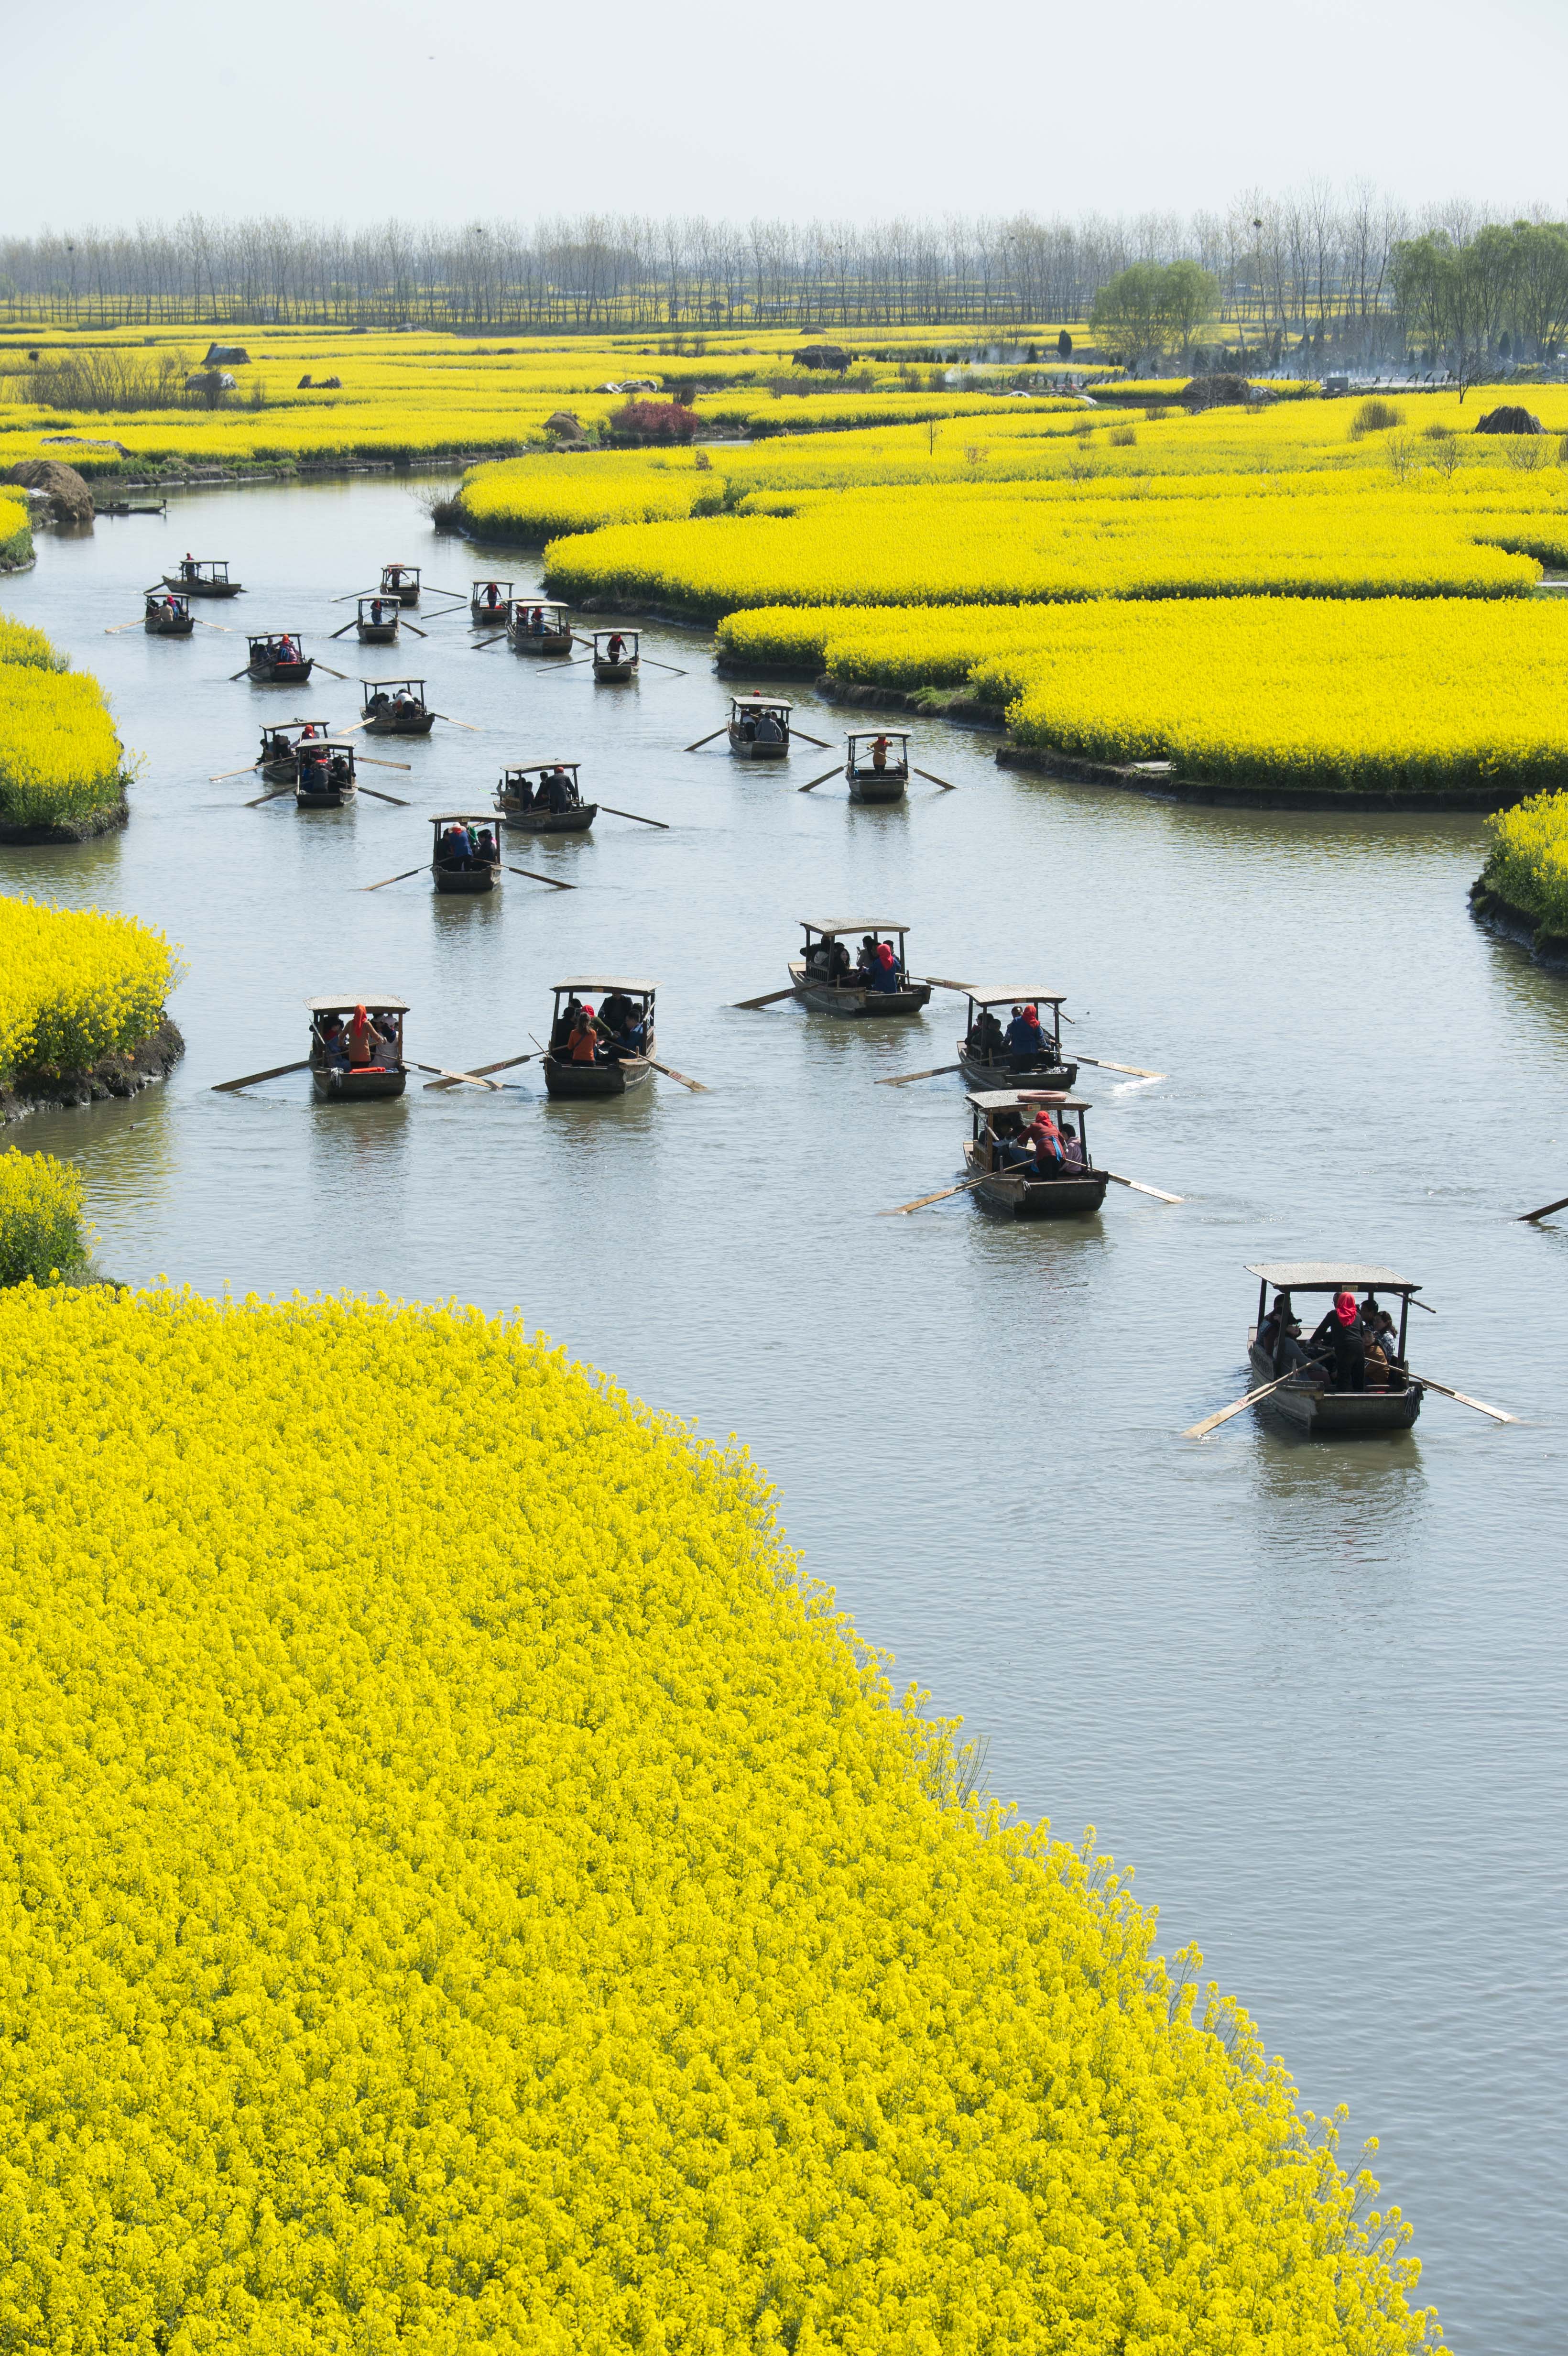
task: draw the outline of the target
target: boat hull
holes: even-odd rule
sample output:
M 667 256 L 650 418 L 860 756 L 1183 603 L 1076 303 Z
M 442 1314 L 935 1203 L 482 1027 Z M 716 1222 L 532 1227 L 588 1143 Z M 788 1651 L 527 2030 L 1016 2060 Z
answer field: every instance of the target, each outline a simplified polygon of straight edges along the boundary
M 534 655 L 558 656 L 570 654 L 573 641 L 571 632 L 549 632 L 539 634 L 508 629 L 508 634 L 514 651 Z
M 403 1067 L 375 1066 L 357 1069 L 345 1067 L 312 1066 L 313 1091 L 317 1101 L 326 1103 L 357 1102 L 400 1097 L 404 1094 L 408 1077 Z
M 593 661 L 593 671 L 596 681 L 610 683 L 626 683 L 635 676 L 638 666 L 631 660 L 613 662 L 595 658 Z
M 335 809 L 346 806 L 357 799 L 357 787 L 353 783 L 344 786 L 332 786 L 317 790 L 295 783 L 296 806 L 300 809 Z
M 475 864 L 468 866 L 445 866 L 432 862 L 432 874 L 437 893 L 456 895 L 474 895 L 487 893 L 494 889 L 498 878 L 498 867 L 488 864 Z
M 400 721 L 379 717 L 368 718 L 363 722 L 365 733 L 371 735 L 411 738 L 426 736 L 432 731 L 435 713 L 428 711 L 410 720 Z
M 847 779 L 849 799 L 869 804 L 892 803 L 904 798 L 908 783 L 907 771 L 889 771 L 883 774 L 850 775 Z
M 585 833 L 590 830 L 598 810 L 598 805 L 587 804 L 561 812 L 513 810 L 504 800 L 497 798 L 496 807 L 501 813 L 503 824 L 510 830 L 544 835 Z
M 188 637 L 194 634 L 195 617 L 187 615 L 170 617 L 162 617 L 148 614 L 144 618 L 144 627 L 147 635 L 176 637 Z
M 758 761 L 780 761 L 788 757 L 789 748 L 788 739 L 779 744 L 757 743 L 741 737 L 732 729 L 730 733 L 730 749 L 734 757 L 744 760 Z
M 848 982 L 831 984 L 807 980 L 799 963 L 792 963 L 788 968 L 796 996 L 810 1011 L 845 1017 L 886 1017 L 912 1015 L 920 1012 L 930 1001 L 930 984 L 914 984 L 889 993 Z
M 961 1073 L 967 1087 L 984 1091 L 1009 1087 L 1070 1092 L 1076 1087 L 1078 1069 L 1076 1064 L 1037 1065 L 1016 1070 L 1008 1055 L 991 1062 L 971 1054 L 962 1039 L 957 1044 Z
M 1079 1176 L 1046 1180 L 1001 1173 L 988 1173 L 973 1191 L 989 1207 L 1016 1219 L 1064 1219 L 1090 1217 L 1100 1211 L 1110 1181 L 1104 1174 L 1092 1170 Z M 973 1146 L 965 1149 L 965 1159 L 972 1175 L 979 1166 Z
M 164 585 L 187 595 L 222 598 L 231 597 L 242 594 L 242 584 L 236 583 L 215 583 L 187 580 L 177 574 L 161 576 Z
M 1261 1403 L 1280 1419 L 1307 1437 L 1360 1438 L 1378 1437 L 1412 1429 L 1419 1417 L 1424 1390 L 1419 1381 L 1409 1379 L 1402 1389 L 1370 1388 L 1360 1393 L 1325 1391 L 1298 1376 Z M 1275 1380 L 1273 1359 L 1252 1341 L 1248 1348 L 1254 1386 Z
M 253 683 L 271 685 L 303 685 L 310 680 L 315 658 L 293 662 L 248 665 L 247 674 Z
M 356 624 L 359 642 L 366 645 L 395 643 L 399 636 L 399 623 L 395 619 L 390 622 Z
M 556 1099 L 587 1099 L 620 1096 L 647 1081 L 652 1066 L 645 1057 L 630 1058 L 619 1064 L 581 1065 L 547 1055 L 541 1061 L 548 1095 Z
M 506 610 L 504 602 L 493 607 L 475 600 L 470 600 L 471 624 L 475 628 L 490 627 L 499 630 L 505 627 Z
M 380 594 L 385 598 L 396 597 L 400 606 L 407 608 L 419 605 L 421 591 L 418 586 L 401 586 L 395 588 L 384 585 Z

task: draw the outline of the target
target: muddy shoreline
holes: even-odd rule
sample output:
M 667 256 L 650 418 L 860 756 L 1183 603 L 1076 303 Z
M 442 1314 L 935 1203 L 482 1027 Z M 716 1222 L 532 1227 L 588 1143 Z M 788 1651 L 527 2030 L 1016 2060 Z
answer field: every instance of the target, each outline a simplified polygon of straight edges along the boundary
M 1483 873 L 1470 888 L 1469 902 L 1471 916 L 1488 931 L 1528 948 L 1533 961 L 1552 973 L 1568 974 L 1568 933 L 1555 931 L 1531 912 L 1511 902 L 1488 885 Z
M 24 1119 L 30 1114 L 131 1097 L 166 1078 L 186 1050 L 183 1037 L 175 1023 L 165 1015 L 155 1033 L 134 1048 L 109 1055 L 91 1068 L 69 1073 L 20 1073 L 0 1084 L 0 1125 Z
M 998 747 L 995 757 L 1000 766 L 1030 770 L 1069 781 L 1093 784 L 1201 807 L 1354 812 L 1485 813 L 1510 807 L 1523 796 L 1504 789 L 1458 788 L 1449 791 L 1371 792 L 1307 787 L 1296 789 L 1244 787 L 1178 776 L 1169 763 L 1155 762 L 1121 766 L 1093 762 L 1049 748 L 1008 744 Z

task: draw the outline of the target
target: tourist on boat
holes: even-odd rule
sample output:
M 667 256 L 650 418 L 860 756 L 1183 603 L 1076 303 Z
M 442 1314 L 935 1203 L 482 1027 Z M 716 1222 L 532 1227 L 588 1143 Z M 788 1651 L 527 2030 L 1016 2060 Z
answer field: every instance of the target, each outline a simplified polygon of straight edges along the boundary
M 577 1018 L 567 1043 L 568 1053 L 574 1065 L 592 1065 L 596 1059 L 598 1049 L 598 1033 L 592 1006 L 585 1003 L 579 1008 Z
M 498 607 L 501 602 L 500 594 L 497 582 L 491 581 L 486 584 L 483 592 L 483 602 L 493 612 Z
M 475 857 L 479 864 L 494 866 L 497 862 L 498 851 L 495 831 L 488 826 L 484 826 L 479 831 L 475 842 Z
M 741 713 L 739 722 L 739 732 L 742 742 L 750 744 L 756 740 L 757 731 L 756 716 L 753 712 L 748 711 Z
M 195 581 L 198 576 L 199 567 L 188 551 L 181 566 L 182 577 L 187 581 Z
M 377 690 L 370 697 L 366 708 L 367 715 L 379 713 L 386 710 L 391 701 L 384 690 Z
M 542 608 L 536 606 L 530 610 L 528 627 L 530 635 L 546 635 L 546 627 Z
M 395 1057 L 399 1044 L 399 1023 L 397 1015 L 388 1010 L 373 1020 L 373 1028 L 383 1054 L 391 1053 Z
M 625 658 L 625 641 L 618 632 L 611 635 L 606 647 L 606 659 L 612 662 L 618 663 Z
M 347 1029 L 346 1044 L 347 1062 L 351 1068 L 366 1068 L 377 1063 L 381 1044 L 379 1036 L 370 1021 L 364 1003 L 357 1006 Z
M 784 733 L 778 719 L 772 712 L 764 711 L 756 722 L 755 730 L 755 740 L 758 744 L 777 744 L 784 742 Z
M 337 787 L 344 787 L 349 783 L 351 776 L 350 765 L 347 755 L 342 753 L 332 755 L 328 766 L 328 773 L 331 784 Z
M 869 980 L 869 988 L 882 994 L 893 994 L 901 989 L 902 979 L 897 957 L 891 943 L 884 940 L 879 944 L 876 953 L 876 962 Z
M 562 814 L 573 807 L 571 782 L 566 771 L 558 766 L 542 779 L 542 789 L 549 810 L 553 814 Z
M 536 806 L 535 793 L 526 774 L 519 777 L 510 790 L 519 811 L 525 812 L 533 809 Z
M 472 839 L 467 828 L 453 822 L 447 827 L 441 839 L 441 863 L 453 867 L 464 867 L 470 863 L 473 853 Z
M 1006 1044 L 1010 1054 L 1014 1069 L 1019 1071 L 1037 1066 L 1046 1058 L 1044 1039 L 1036 1008 L 1032 1005 L 1014 1007 L 1012 1017 L 1006 1033 Z
M 573 994 L 569 997 L 552 1029 L 549 1053 L 559 1056 L 566 1054 L 570 1039 L 581 1013 L 581 1001 Z
M 879 735 L 873 742 L 871 749 L 871 766 L 874 772 L 884 772 L 888 766 L 889 741 L 885 735 Z
M 330 1066 L 341 1066 L 347 1062 L 344 1023 L 340 1015 L 333 1014 L 326 1017 L 320 1026 L 319 1037 L 323 1058 Z
M 1034 1164 L 1036 1148 L 1022 1135 L 1020 1117 L 1015 1112 L 997 1115 L 992 1128 L 995 1149 L 993 1166 L 996 1170 L 1015 1173 Z
M 1005 1046 L 1005 1036 L 1001 1024 L 989 1007 L 979 1010 L 970 1032 L 967 1043 L 970 1052 L 977 1057 L 988 1061 L 996 1061 Z
M 1332 1388 L 1340 1391 L 1362 1392 L 1366 1387 L 1366 1330 L 1361 1322 L 1353 1293 L 1343 1290 L 1335 1295 L 1333 1305 L 1311 1337 L 1310 1355 L 1315 1358 L 1331 1355 L 1330 1375 Z

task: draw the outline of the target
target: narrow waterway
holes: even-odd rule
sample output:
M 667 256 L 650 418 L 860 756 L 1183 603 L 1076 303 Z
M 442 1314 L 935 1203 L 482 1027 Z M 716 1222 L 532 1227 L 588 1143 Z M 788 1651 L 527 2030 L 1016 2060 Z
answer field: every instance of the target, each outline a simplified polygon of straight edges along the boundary
M 1465 894 L 1484 856 L 1479 820 L 1194 810 L 997 770 L 990 737 L 930 724 L 914 757 L 957 786 L 882 810 L 791 789 L 831 759 L 802 744 L 784 776 L 682 749 L 725 716 L 703 634 L 653 628 L 635 689 L 472 646 L 464 612 L 393 653 L 325 642 L 383 560 L 402 556 L 458 590 L 482 563 L 536 584 L 539 565 L 435 537 L 406 488 L 378 481 L 211 493 L 60 541 L 0 596 L 101 677 L 144 770 L 126 831 L 76 850 L 0 850 L 0 890 L 135 912 L 181 942 L 189 974 L 174 1004 L 189 1052 L 165 1089 L 22 1125 L 5 1140 L 76 1157 L 114 1275 L 262 1293 L 334 1287 L 509 1307 L 654 1404 L 746 1441 L 778 1481 L 790 1535 L 868 1638 L 990 1744 L 991 1789 L 1076 1838 L 1089 1821 L 1159 1912 L 1164 1952 L 1195 1939 L 1318 2110 L 1349 2104 L 1349 2149 L 1375 2133 L 1384 2200 L 1403 2205 L 1449 2340 L 1467 2356 L 1544 2356 L 1560 2349 L 1566 2075 L 1563 1321 L 1568 1237 L 1509 1216 L 1568 1189 L 1568 990 L 1470 923 Z M 950 1061 L 961 1001 L 941 992 L 913 1023 L 855 1024 L 730 1002 L 780 985 L 804 917 L 904 919 L 914 970 L 1065 991 L 1077 1046 L 1169 1075 L 1151 1086 L 1083 1068 L 1097 1160 L 1189 1198 L 1178 1208 L 1118 1190 L 1086 1225 L 1012 1227 L 961 1195 L 906 1220 L 875 1215 L 955 1178 L 966 1112 L 956 1076 L 887 1090 L 879 1076 Z M 1438 1318 L 1412 1317 L 1415 1366 L 1528 1419 L 1511 1430 L 1432 1397 L 1413 1435 L 1375 1445 L 1303 1443 L 1248 1414 L 1198 1447 L 1180 1430 L 1245 1388 L 1250 1259 L 1340 1255 L 1386 1263 L 1425 1285 Z M 386 988 L 410 1000 L 409 1052 L 446 1066 L 526 1052 L 560 979 L 598 970 L 656 980 L 661 1055 L 711 1088 L 699 1097 L 663 1078 L 615 1106 L 549 1106 L 527 1066 L 502 1097 L 465 1089 L 350 1110 L 314 1108 L 304 1075 L 234 1097 L 211 1083 L 304 1054 L 307 994 Z M 357 689 L 323 677 L 304 696 L 231 682 L 244 638 L 104 637 L 184 550 L 230 559 L 249 594 L 206 616 L 229 627 L 289 626 L 353 680 L 423 672 L 437 707 L 476 728 L 368 750 L 412 766 L 362 775 L 408 803 L 304 816 L 240 776 L 263 717 L 356 718 Z M 485 809 L 504 761 L 581 759 L 585 793 L 667 822 L 666 833 L 604 815 L 583 841 L 513 841 L 510 856 L 579 887 L 560 894 L 511 874 L 488 900 L 434 899 L 426 872 L 372 894 L 357 888 L 428 858 L 432 813 Z M 847 717 L 798 690 L 800 724 L 837 742 Z

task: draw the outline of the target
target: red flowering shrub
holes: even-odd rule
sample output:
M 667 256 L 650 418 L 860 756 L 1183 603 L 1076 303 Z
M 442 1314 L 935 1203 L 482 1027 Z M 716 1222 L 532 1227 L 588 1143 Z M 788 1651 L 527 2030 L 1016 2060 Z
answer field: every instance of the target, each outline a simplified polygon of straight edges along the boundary
M 633 401 L 611 414 L 610 426 L 615 435 L 658 443 L 689 443 L 699 430 L 701 421 L 695 411 L 677 401 Z

